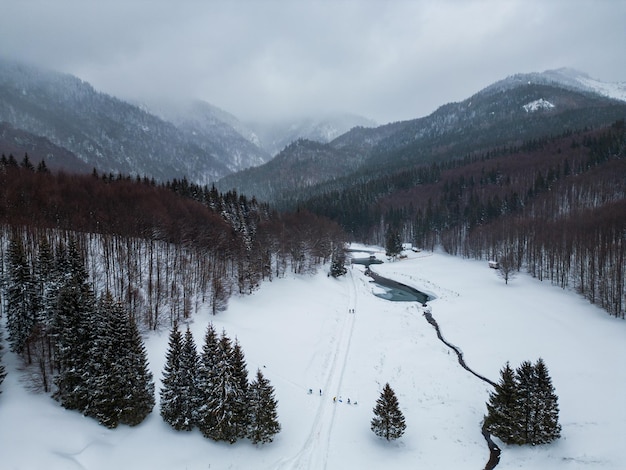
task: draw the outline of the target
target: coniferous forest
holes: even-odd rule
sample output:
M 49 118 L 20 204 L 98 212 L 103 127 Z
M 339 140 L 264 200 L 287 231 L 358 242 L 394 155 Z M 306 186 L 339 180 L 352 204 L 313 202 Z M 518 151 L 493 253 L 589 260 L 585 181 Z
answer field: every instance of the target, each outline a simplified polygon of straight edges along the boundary
M 623 318 L 626 314 L 626 246 L 624 235 L 626 228 L 626 196 L 624 192 L 626 173 L 626 128 L 623 119 L 606 128 L 565 131 L 562 135 L 546 137 L 484 152 L 470 154 L 452 161 L 416 166 L 367 178 L 339 189 L 328 190 L 297 204 L 338 222 L 356 240 L 387 247 L 389 234 L 398 234 L 402 240 L 430 250 L 440 245 L 448 253 L 471 258 L 493 260 L 509 257 L 513 258 L 516 271 L 525 270 L 535 277 L 565 288 L 572 288 L 614 316 Z
M 231 295 L 249 295 L 263 283 L 292 273 L 308 273 L 329 262 L 332 277 L 346 274 L 344 244 L 350 238 L 385 246 L 388 257 L 400 254 L 403 240 L 431 250 L 438 246 L 455 255 L 500 261 L 515 271 L 525 270 L 564 288 L 573 288 L 614 316 L 625 318 L 625 221 L 626 130 L 622 120 L 607 128 L 579 131 L 468 156 L 455 161 L 418 166 L 308 199 L 291 212 L 277 212 L 267 204 L 229 190 L 225 193 L 181 179 L 158 183 L 151 179 L 109 174 L 80 175 L 50 172 L 43 161 L 35 167 L 26 155 L 20 163 L 11 155 L 0 160 L 0 273 L 2 281 L 2 316 L 6 318 L 7 346 L 24 360 L 33 388 L 52 395 L 65 409 L 76 410 L 110 428 L 142 423 L 156 404 L 154 378 L 149 371 L 141 331 L 171 329 L 160 397 L 160 415 L 172 428 L 183 432 L 197 429 L 208 439 L 233 443 L 246 437 L 254 444 L 270 443 L 281 428 L 273 388 L 259 369 L 250 382 L 241 344 L 210 326 L 199 349 L 189 330 L 180 329 L 200 307 L 207 304 L 214 315 L 225 309 Z M 557 400 L 545 363 L 540 358 L 534 365 L 526 361 L 514 372 L 507 363 L 487 406 L 484 428 L 507 444 L 546 444 L 560 437 Z M 387 384 L 376 406 L 371 428 L 376 435 L 390 441 L 403 435 L 406 425 L 393 391 Z M 0 384 L 6 374 L 0 363 Z
M 140 424 L 154 406 L 154 381 L 148 369 L 140 332 L 172 327 L 186 321 L 202 305 L 208 305 L 214 315 L 224 309 L 231 294 L 246 295 L 263 283 L 290 272 L 299 273 L 311 272 L 329 260 L 346 238 L 338 224 L 304 211 L 278 214 L 264 205 L 232 192 L 220 194 L 214 188 L 198 187 L 179 180 L 159 185 L 150 180 L 108 175 L 87 175 L 51 174 L 43 164 L 35 168 L 26 157 L 19 164 L 13 157 L 3 158 L 0 167 L 0 190 L 2 313 L 6 318 L 8 347 L 25 361 L 33 388 L 53 395 L 63 407 L 81 412 L 108 427 Z M 224 335 L 203 347 L 217 350 L 195 357 L 195 347 L 187 337 L 182 344 L 182 356 L 187 372 L 198 365 L 198 376 L 185 378 L 185 396 L 192 390 L 206 394 L 220 384 L 223 395 L 209 397 L 211 406 L 200 411 L 196 405 L 207 398 L 197 396 L 181 410 L 173 408 L 164 415 L 180 411 L 180 416 L 166 419 L 176 429 L 200 428 L 207 437 L 230 442 L 249 436 L 254 443 L 269 442 L 280 427 L 270 407 L 274 400 L 272 387 L 260 372 L 250 385 L 240 345 Z M 230 429 L 223 426 L 233 415 L 242 416 L 242 421 Z M 177 391 L 163 390 L 164 398 Z M 222 373 L 226 365 L 231 373 L 227 377 Z

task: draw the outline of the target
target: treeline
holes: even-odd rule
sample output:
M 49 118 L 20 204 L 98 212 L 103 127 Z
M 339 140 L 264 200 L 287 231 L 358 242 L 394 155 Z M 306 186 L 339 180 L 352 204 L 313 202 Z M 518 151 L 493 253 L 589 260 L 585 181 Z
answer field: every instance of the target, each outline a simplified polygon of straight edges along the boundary
M 24 359 L 36 388 L 55 391 L 54 378 L 62 371 L 57 344 L 63 337 L 54 325 L 55 289 L 70 273 L 68 266 L 80 264 L 85 269 L 85 280 L 95 300 L 108 294 L 141 330 L 163 328 L 185 320 L 202 306 L 207 306 L 214 315 L 225 308 L 232 293 L 245 294 L 257 288 L 262 281 L 294 273 L 310 272 L 331 259 L 334 251 L 343 245 L 345 235 L 336 223 L 305 211 L 279 214 L 265 206 L 232 192 L 220 194 L 213 188 L 201 188 L 204 199 L 184 194 L 185 182 L 175 181 L 160 186 L 149 180 L 110 175 L 83 175 L 53 174 L 42 165 L 35 169 L 26 157 L 20 162 L 4 157 L 0 165 L 0 243 L 1 315 L 11 317 L 6 337 L 12 349 Z M 73 262 L 67 261 L 71 250 Z
M 190 185 L 184 180 L 157 185 L 151 180 L 110 175 L 83 175 L 53 174 L 35 169 L 25 160 L 19 164 L 14 159 L 4 157 L 0 166 L 0 238 L 6 242 L 16 229 L 24 240 L 27 257 L 33 261 L 40 239 L 47 238 L 51 246 L 70 237 L 74 237 L 83 254 L 96 292 L 107 289 L 150 328 L 156 328 L 170 308 L 168 325 L 180 316 L 187 316 L 196 302 L 210 301 L 215 313 L 232 291 L 246 293 L 256 288 L 261 281 L 283 276 L 287 272 L 304 273 L 329 260 L 334 248 L 343 244 L 346 235 L 337 224 L 308 212 L 278 213 L 233 191 L 222 194 L 213 188 Z
M 572 287 L 614 316 L 624 318 L 626 307 L 626 286 L 624 275 L 626 264 L 626 195 L 624 183 L 626 176 L 626 134 L 622 122 L 612 128 L 573 136 L 548 143 L 533 152 L 517 155 L 515 159 L 497 160 L 480 168 L 466 167 L 462 174 L 452 174 L 441 183 L 437 205 L 431 198 L 432 209 L 419 207 L 404 228 L 412 234 L 416 243 L 426 246 L 441 244 L 448 252 L 474 258 L 497 260 L 502 257 L 512 257 L 517 270 L 525 269 L 540 280 L 546 279 L 562 287 Z
M 626 199 L 626 133 L 623 120 L 607 128 L 566 133 L 557 137 L 547 137 L 526 142 L 515 148 L 499 149 L 480 155 L 471 155 L 459 160 L 402 172 L 356 185 L 343 191 L 329 192 L 302 205 L 313 211 L 331 217 L 362 241 L 383 245 L 389 231 L 398 232 L 403 240 L 428 249 L 438 246 L 453 254 L 482 259 L 493 259 L 514 254 L 517 269 L 526 269 L 539 279 L 547 279 L 563 287 L 573 287 L 613 315 L 624 318 L 626 303 L 625 261 Z

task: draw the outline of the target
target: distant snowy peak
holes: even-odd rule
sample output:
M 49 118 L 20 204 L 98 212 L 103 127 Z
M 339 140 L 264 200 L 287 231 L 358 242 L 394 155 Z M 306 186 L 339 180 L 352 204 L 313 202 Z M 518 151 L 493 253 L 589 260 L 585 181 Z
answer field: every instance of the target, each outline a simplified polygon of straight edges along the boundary
M 336 114 L 327 116 L 305 118 L 283 121 L 249 124 L 260 140 L 262 147 L 273 155 L 277 154 L 290 144 L 300 139 L 304 139 L 323 143 L 327 143 L 342 135 L 355 127 L 374 127 L 378 124 L 373 121 L 361 116 L 350 114 Z
M 524 105 L 523 108 L 527 113 L 534 112 L 542 110 L 547 110 L 551 109 L 555 107 L 555 105 L 545 99 L 541 98 L 542 99 L 535 100 L 531 102 Z
M 606 97 L 622 101 L 626 101 L 626 82 L 618 82 L 614 83 L 601 81 L 593 78 L 586 74 L 577 70 L 569 68 L 559 68 L 561 69 L 549 70 L 539 73 L 538 72 L 512 75 L 486 88 L 485 91 L 493 91 L 506 90 L 527 84 L 558 85 L 566 88 L 596 93 Z
M 588 78 L 581 77 L 579 81 L 581 84 L 598 93 L 605 96 L 623 101 L 626 101 L 626 82 L 611 83 L 603 82 L 587 77 Z

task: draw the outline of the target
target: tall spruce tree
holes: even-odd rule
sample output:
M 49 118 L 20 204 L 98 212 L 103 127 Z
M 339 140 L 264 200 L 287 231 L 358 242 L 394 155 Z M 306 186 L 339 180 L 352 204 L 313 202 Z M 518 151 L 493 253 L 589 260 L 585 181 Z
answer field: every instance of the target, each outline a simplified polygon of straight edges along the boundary
M 337 247 L 333 249 L 331 260 L 330 274 L 335 278 L 337 278 L 347 273 L 347 270 L 345 266 L 346 257 L 344 252 L 343 247 Z
M 560 437 L 561 427 L 558 421 L 559 414 L 558 399 L 556 394 L 546 365 L 542 358 L 539 358 L 534 365 L 535 379 L 535 405 L 533 433 L 533 438 L 531 444 L 544 444 L 552 442 Z
M 518 406 L 519 416 L 518 420 L 519 428 L 518 436 L 515 442 L 521 445 L 532 442 L 533 430 L 535 418 L 535 385 L 536 383 L 534 367 L 530 361 L 523 361 L 516 370 L 516 376 L 518 400 Z
M 216 426 L 216 417 L 213 411 L 210 407 L 210 403 L 214 400 L 214 390 L 218 382 L 219 370 L 219 349 L 218 347 L 219 339 L 212 323 L 209 323 L 205 335 L 198 370 L 197 394 L 199 405 L 197 411 L 196 424 L 205 437 L 212 438 L 214 434 Z
M 93 333 L 90 345 L 88 371 L 84 378 L 87 383 L 88 393 L 88 399 L 85 409 L 81 410 L 86 416 L 90 416 L 109 428 L 115 428 L 119 423 L 119 414 L 121 407 L 121 396 L 124 386 L 122 371 L 118 370 L 116 358 L 117 348 L 122 347 L 117 343 L 118 339 L 112 326 L 111 318 L 114 314 L 114 301 L 111 294 L 108 292 L 99 298 L 95 309 L 90 319 L 90 329 Z
M 208 407 L 215 420 L 214 425 L 210 437 L 215 440 L 232 443 L 236 442 L 238 429 L 237 423 L 238 417 L 238 405 L 245 395 L 245 391 L 240 389 L 232 359 L 232 341 L 223 331 L 218 344 L 217 372 L 213 385 L 213 389 L 208 402 Z
M 49 378 L 54 373 L 54 351 L 52 339 L 53 335 L 53 314 L 56 301 L 56 290 L 57 280 L 54 255 L 48 239 L 44 236 L 39 242 L 34 272 L 34 281 L 36 286 L 38 305 L 37 323 L 35 328 L 36 334 L 34 340 L 38 342 L 37 352 L 39 356 L 35 359 L 39 364 L 39 372 L 44 391 L 50 391 Z
M 248 425 L 247 437 L 255 444 L 262 444 L 272 442 L 275 435 L 281 430 L 281 426 L 278 420 L 277 409 L 277 401 L 274 396 L 274 389 L 259 369 L 257 372 L 255 380 L 250 384 L 248 393 L 250 417 Z
M 237 339 L 236 338 L 232 348 L 230 360 L 233 370 L 233 380 L 237 387 L 238 393 L 233 396 L 234 418 L 234 432 L 237 439 L 246 437 L 250 418 L 250 406 L 248 398 L 248 393 L 249 385 L 247 368 L 243 351 Z
M 121 315 L 119 323 L 123 326 L 121 330 L 121 342 L 124 346 L 123 352 L 120 356 L 120 366 L 125 372 L 124 376 L 126 381 L 125 394 L 122 400 L 122 406 L 119 423 L 134 426 L 140 424 L 151 412 L 155 404 L 155 387 L 152 374 L 150 370 L 146 350 L 134 318 L 117 304 Z
M 182 340 L 182 336 L 178 328 L 177 322 L 175 322 L 170 333 L 162 381 L 162 387 L 160 391 L 160 414 L 165 421 L 176 430 L 180 430 L 187 429 L 188 424 L 184 417 L 184 411 L 189 397 L 185 396 L 182 391 L 181 370 Z
M 89 374 L 90 351 L 93 335 L 90 321 L 95 309 L 95 299 L 90 285 L 81 254 L 74 240 L 70 240 L 65 259 L 58 262 L 68 269 L 64 273 L 59 289 L 54 321 L 56 355 L 59 372 L 55 379 L 57 389 L 53 396 L 66 408 L 83 411 L 87 409 L 90 391 L 85 379 Z
M 395 259 L 402 251 L 402 243 L 399 232 L 395 229 L 389 228 L 386 235 L 386 244 L 385 242 L 386 255 Z
M 516 442 L 519 431 L 519 416 L 517 392 L 517 385 L 515 377 L 515 373 L 508 362 L 500 372 L 500 380 L 495 389 L 490 395 L 487 405 L 488 413 L 485 419 L 485 425 L 488 431 L 499 438 L 505 443 L 510 444 Z
M 197 381 L 198 381 L 197 374 L 199 360 L 197 351 L 193 336 L 188 326 L 183 339 L 180 360 L 179 390 L 182 395 L 181 407 L 179 418 L 181 421 L 181 430 L 192 430 L 197 420 L 197 416 L 199 405 L 199 397 Z
M 386 383 L 378 399 L 374 408 L 374 417 L 371 422 L 371 429 L 378 437 L 382 437 L 389 441 L 399 438 L 404 434 L 406 427 L 405 419 L 400 409 L 396 395 L 388 383 Z
M 92 339 L 88 379 L 89 401 L 84 412 L 108 427 L 113 428 L 121 424 L 136 425 L 142 422 L 154 407 L 154 387 L 151 374 L 148 369 L 146 356 L 140 336 L 134 322 L 120 304 L 114 300 L 111 293 L 107 291 L 99 300 L 97 309 L 93 317 L 92 328 L 95 333 Z
M 23 243 L 20 237 L 16 234 L 11 239 L 8 250 L 7 277 L 5 286 L 8 339 L 11 351 L 21 355 L 26 358 L 28 363 L 32 362 L 29 345 L 30 338 L 36 323 L 37 311 L 36 288 L 33 278 L 31 265 L 26 255 Z

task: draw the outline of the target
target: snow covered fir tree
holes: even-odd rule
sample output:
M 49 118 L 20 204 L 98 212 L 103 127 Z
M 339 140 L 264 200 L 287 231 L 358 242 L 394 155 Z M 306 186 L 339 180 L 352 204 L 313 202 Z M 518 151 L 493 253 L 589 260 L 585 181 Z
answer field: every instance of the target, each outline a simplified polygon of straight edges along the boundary
M 151 374 L 148 369 L 147 357 L 135 323 L 113 298 L 108 290 L 98 301 L 93 324 L 93 338 L 91 342 L 88 386 L 90 390 L 85 414 L 93 417 L 106 426 L 112 428 L 119 424 L 136 425 L 142 422 L 151 411 L 154 405 L 154 385 Z
M 385 242 L 385 246 L 386 256 L 390 257 L 394 259 L 402 252 L 402 243 L 399 232 L 397 230 L 389 229 L 386 234 Z
M 406 427 L 405 419 L 399 407 L 399 403 L 393 390 L 388 383 L 386 383 L 379 397 L 373 410 L 374 416 L 371 422 L 371 430 L 379 437 L 384 438 L 388 441 L 397 439 L 404 434 Z
M 7 278 L 5 286 L 8 339 L 11 351 L 20 354 L 24 353 L 28 362 L 32 361 L 30 350 L 29 337 L 37 320 L 36 316 L 39 304 L 30 265 L 26 255 L 22 240 L 14 234 L 8 248 Z
M 113 428 L 119 424 L 136 425 L 143 421 L 154 407 L 154 388 L 145 350 L 135 321 L 107 290 L 97 301 L 84 262 L 84 253 L 72 236 L 66 242 L 59 241 L 54 252 L 45 237 L 27 252 L 24 247 L 23 238 L 15 234 L 10 241 L 6 257 L 7 268 L 4 280 L 4 295 L 6 300 L 7 328 L 11 350 L 24 359 L 26 366 L 33 366 L 32 381 L 35 388 L 47 392 L 53 391 L 53 396 L 65 408 L 78 411 L 97 420 L 103 425 Z
M 212 440 L 233 443 L 240 439 L 248 437 L 254 444 L 271 442 L 274 435 L 280 431 L 273 388 L 265 377 L 259 371 L 254 381 L 249 383 L 244 353 L 238 341 L 232 341 L 224 331 L 220 337 L 210 322 L 205 333 L 202 351 L 198 356 L 192 334 L 188 327 L 183 339 L 177 324 L 171 330 L 160 392 L 161 402 L 161 417 L 176 430 L 190 430 L 197 427 L 204 436 Z
M 185 402 L 188 398 L 183 392 L 181 373 L 182 337 L 178 327 L 178 323 L 175 323 L 170 333 L 166 358 L 162 379 L 162 387 L 160 390 L 160 413 L 163 419 L 173 428 L 177 430 L 188 430 L 192 429 L 193 421 L 186 419 L 185 412 Z
M 274 396 L 274 390 L 268 380 L 263 375 L 259 368 L 255 379 L 250 385 L 248 394 L 249 398 L 250 412 L 250 418 L 247 437 L 255 444 L 272 442 L 275 435 L 280 432 L 281 426 L 278 420 L 277 409 L 277 401 Z
M 547 444 L 559 438 L 561 429 L 558 419 L 559 410 L 557 397 L 547 368 L 543 359 L 539 358 L 534 365 L 530 361 L 525 361 L 513 372 L 508 362 L 501 371 L 500 381 L 490 395 L 487 405 L 488 414 L 485 418 L 485 425 L 486 429 L 507 444 L 530 445 Z
M 331 258 L 330 275 L 336 278 L 346 274 L 347 270 L 345 266 L 346 258 L 345 252 L 343 247 L 333 249 L 333 253 Z

